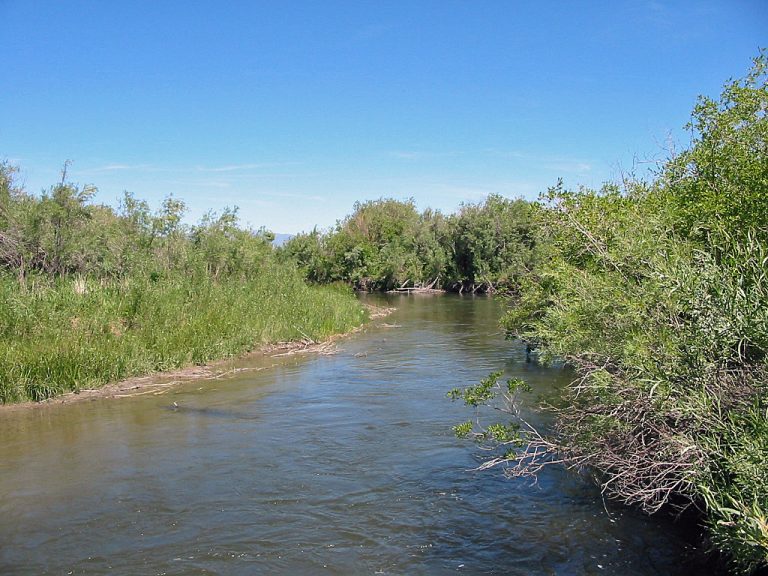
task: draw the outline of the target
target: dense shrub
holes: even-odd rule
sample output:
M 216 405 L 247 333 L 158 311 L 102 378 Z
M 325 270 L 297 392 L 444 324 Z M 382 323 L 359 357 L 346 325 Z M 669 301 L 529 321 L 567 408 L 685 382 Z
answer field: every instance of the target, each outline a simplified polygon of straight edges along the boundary
M 504 320 L 511 335 L 524 339 L 544 360 L 559 357 L 575 367 L 580 377 L 566 389 L 552 434 L 544 435 L 517 422 L 516 433 L 502 439 L 466 425 L 458 431 L 498 446 L 495 463 L 505 463 L 512 474 L 532 474 L 551 461 L 592 471 L 606 494 L 650 512 L 691 507 L 701 510 L 714 545 L 731 559 L 735 568 L 745 572 L 768 566 L 768 227 L 768 89 L 766 85 L 766 58 L 763 53 L 745 79 L 728 83 L 719 101 L 702 98 L 694 110 L 691 126 L 696 132 L 691 148 L 666 163 L 655 183 L 570 192 L 557 185 L 545 195 L 540 220 L 544 251 L 540 265 L 525 279 L 521 293 Z M 482 402 L 493 403 L 498 395 L 488 392 Z
M 490 195 L 483 204 L 463 205 L 457 213 L 447 217 L 439 212 L 428 209 L 419 214 L 412 201 L 385 199 L 355 204 L 353 213 L 325 235 L 315 231 L 292 238 L 280 251 L 283 258 L 295 262 L 309 280 L 317 282 L 345 281 L 361 289 L 386 290 L 402 286 L 429 286 L 461 291 L 465 290 L 494 292 L 500 289 L 514 289 L 520 280 L 531 268 L 536 257 L 535 218 L 536 206 L 523 200 L 509 200 L 497 195 Z

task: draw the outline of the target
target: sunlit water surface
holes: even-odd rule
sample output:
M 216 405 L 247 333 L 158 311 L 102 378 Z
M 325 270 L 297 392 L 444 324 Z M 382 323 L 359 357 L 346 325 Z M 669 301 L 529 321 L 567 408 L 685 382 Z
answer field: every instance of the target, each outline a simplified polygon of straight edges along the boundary
M 486 298 L 405 296 L 389 299 L 399 310 L 341 343 L 337 355 L 252 359 L 232 365 L 248 369 L 226 379 L 193 382 L 167 390 L 164 394 L 100 400 L 0 413 L 0 574 L 535 574 L 683 575 L 697 573 L 688 561 L 692 552 L 675 525 L 605 506 L 596 488 L 558 469 L 543 472 L 537 483 L 505 479 L 498 470 L 475 472 L 477 448 L 452 436 L 451 426 L 474 416 L 470 410 L 445 398 L 449 388 L 474 383 L 496 368 L 527 379 L 535 388 L 530 405 L 563 384 L 569 376 L 561 370 L 527 364 L 522 346 L 505 341 L 498 327 L 499 303 Z M 546 417 L 535 412 L 529 416 L 541 425 Z

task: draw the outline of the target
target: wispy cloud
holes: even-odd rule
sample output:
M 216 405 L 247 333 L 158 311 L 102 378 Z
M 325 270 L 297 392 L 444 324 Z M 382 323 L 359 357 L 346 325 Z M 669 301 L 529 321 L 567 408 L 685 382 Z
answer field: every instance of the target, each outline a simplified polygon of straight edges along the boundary
M 323 196 L 319 195 L 309 195 L 296 193 L 284 192 L 277 192 L 274 191 L 270 192 L 259 192 L 266 196 L 274 198 L 289 199 L 294 199 L 312 201 L 317 202 L 327 200 L 327 198 Z
M 576 160 L 565 160 L 563 161 L 545 162 L 544 166 L 549 169 L 559 172 L 572 173 L 577 173 L 581 174 L 589 172 L 592 170 L 592 165 L 589 163 Z
M 269 163 L 253 163 L 235 164 L 220 166 L 209 167 L 203 166 L 196 166 L 195 169 L 201 172 L 213 172 L 217 173 L 226 172 L 239 172 L 257 170 L 268 168 L 272 168 L 290 166 L 294 166 L 298 164 L 298 162 L 273 162 Z
M 516 159 L 530 159 L 534 156 L 529 153 L 524 152 L 516 150 L 502 150 L 495 148 L 487 148 L 482 151 L 488 155 L 498 157 Z
M 115 172 L 120 171 L 124 172 L 129 171 L 140 173 L 190 173 L 194 172 L 215 173 L 230 173 L 256 171 L 260 170 L 290 166 L 296 166 L 299 162 L 276 162 L 231 164 L 216 166 L 194 165 L 196 166 L 162 166 L 149 163 L 134 164 L 126 163 L 115 162 L 98 166 L 76 170 L 82 174 Z
M 529 197 L 534 196 L 542 189 L 537 182 L 524 180 L 495 180 L 487 182 L 479 183 L 466 182 L 468 183 L 438 182 L 430 184 L 425 184 L 423 189 L 435 197 L 450 201 L 446 208 L 454 209 L 456 202 L 468 202 L 472 203 L 485 200 L 490 194 L 500 194 L 506 197 Z
M 217 181 L 206 180 L 202 181 L 183 182 L 180 184 L 197 187 L 209 189 L 209 188 L 220 189 L 227 189 L 232 187 L 231 183 L 226 181 Z
M 136 164 L 114 163 L 110 163 L 100 166 L 81 169 L 74 169 L 77 173 L 84 174 L 105 173 L 121 171 L 148 172 L 166 172 L 170 170 L 147 164 Z
M 450 151 L 446 152 L 426 151 L 410 150 L 398 150 L 387 152 L 387 156 L 404 160 L 420 160 L 433 159 L 457 156 L 461 153 L 457 152 L 452 152 Z
M 135 167 L 125 164 L 110 164 L 97 168 L 91 170 L 95 171 L 108 171 L 127 170 Z
M 539 155 L 532 153 L 516 150 L 508 151 L 510 150 L 487 149 L 486 153 L 498 157 L 514 160 L 524 161 L 525 163 L 542 169 L 571 174 L 584 174 L 592 171 L 593 167 L 593 163 L 583 158 L 554 155 Z

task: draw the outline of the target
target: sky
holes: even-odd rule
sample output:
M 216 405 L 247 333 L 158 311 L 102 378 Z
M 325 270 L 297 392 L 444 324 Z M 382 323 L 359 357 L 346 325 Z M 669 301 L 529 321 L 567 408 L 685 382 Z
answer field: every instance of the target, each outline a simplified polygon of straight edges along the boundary
M 344 1 L 90 1 L 0 0 L 0 158 L 20 167 L 20 181 L 28 192 L 38 194 L 57 182 L 66 160 L 71 182 L 98 187 L 97 202 L 116 206 L 126 190 L 157 208 L 169 194 L 186 202 L 191 223 L 209 211 L 238 206 L 243 224 L 282 233 L 326 229 L 352 211 L 354 202 L 382 198 L 413 199 L 418 207 L 453 213 L 464 203 L 480 203 L 490 193 L 532 199 L 562 178 L 568 187 L 598 187 L 634 171 L 640 175 L 691 141 L 684 127 L 699 94 L 717 97 L 726 80 L 743 76 L 760 47 L 768 47 L 768 0 L 692 1 L 641 0 L 567 1 L 421 0 Z

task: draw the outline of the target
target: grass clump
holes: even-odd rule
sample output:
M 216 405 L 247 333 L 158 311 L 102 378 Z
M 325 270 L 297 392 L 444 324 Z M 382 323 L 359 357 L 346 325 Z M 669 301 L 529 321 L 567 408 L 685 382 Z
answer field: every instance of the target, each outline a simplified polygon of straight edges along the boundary
M 365 312 L 351 293 L 328 287 L 309 287 L 290 268 L 274 267 L 251 279 L 213 279 L 176 276 L 155 280 L 144 278 L 107 282 L 86 282 L 87 291 L 79 294 L 69 279 L 28 279 L 29 287 L 20 290 L 17 280 L 6 276 L 0 278 L 0 401 L 6 403 L 30 400 L 37 401 L 85 388 L 92 388 L 131 376 L 181 367 L 244 353 L 264 344 L 281 341 L 320 340 L 360 325 L 365 319 Z

